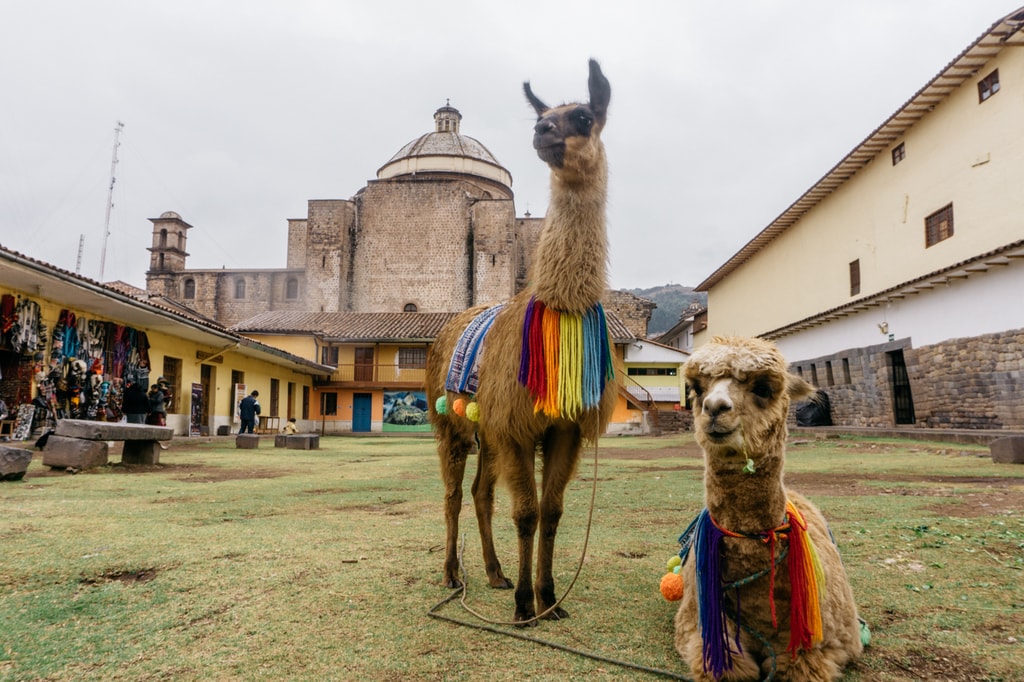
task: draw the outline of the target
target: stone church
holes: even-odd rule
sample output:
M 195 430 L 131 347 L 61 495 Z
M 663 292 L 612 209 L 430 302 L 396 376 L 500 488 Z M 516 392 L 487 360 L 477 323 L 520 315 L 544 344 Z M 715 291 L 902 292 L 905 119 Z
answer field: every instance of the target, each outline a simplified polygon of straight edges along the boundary
M 378 170 L 375 178 L 348 200 L 309 200 L 306 218 L 288 220 L 287 266 L 279 269 L 188 269 L 187 237 L 191 225 L 171 210 L 154 219 L 147 292 L 174 300 L 227 327 L 269 311 L 296 311 L 338 313 L 460 312 L 469 306 L 506 300 L 523 287 L 543 219 L 515 216 L 511 175 L 481 142 L 460 132 L 462 115 L 448 104 L 434 112 L 434 130 L 407 143 Z

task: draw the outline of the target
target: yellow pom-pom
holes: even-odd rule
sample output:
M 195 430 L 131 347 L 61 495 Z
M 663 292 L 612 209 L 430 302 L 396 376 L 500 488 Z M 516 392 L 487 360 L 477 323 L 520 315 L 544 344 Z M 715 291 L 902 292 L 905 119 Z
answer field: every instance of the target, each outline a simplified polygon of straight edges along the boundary
M 452 408 L 455 413 L 460 416 L 465 416 L 466 406 L 465 401 L 461 398 L 457 398 L 452 404 Z
M 681 559 L 677 553 L 669 559 L 667 563 L 667 570 L 671 572 L 673 571 L 673 569 L 681 564 Z
M 475 401 L 468 404 L 465 409 L 465 415 L 470 421 L 474 422 L 478 422 L 480 417 L 480 409 L 478 404 Z
M 664 575 L 660 583 L 660 591 L 663 597 L 668 601 L 676 601 L 682 599 L 684 586 L 682 576 L 676 573 L 669 573 Z

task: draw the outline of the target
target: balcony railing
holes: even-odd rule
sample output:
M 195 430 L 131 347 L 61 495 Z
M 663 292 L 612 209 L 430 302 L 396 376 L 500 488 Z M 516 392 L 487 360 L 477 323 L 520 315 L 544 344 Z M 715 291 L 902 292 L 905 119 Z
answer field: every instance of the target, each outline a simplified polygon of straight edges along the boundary
M 397 365 L 369 364 L 341 364 L 328 379 L 320 379 L 314 382 L 318 385 L 332 384 L 337 385 L 373 386 L 375 385 L 384 386 L 417 387 L 425 385 L 426 371 L 425 367 L 401 367 Z

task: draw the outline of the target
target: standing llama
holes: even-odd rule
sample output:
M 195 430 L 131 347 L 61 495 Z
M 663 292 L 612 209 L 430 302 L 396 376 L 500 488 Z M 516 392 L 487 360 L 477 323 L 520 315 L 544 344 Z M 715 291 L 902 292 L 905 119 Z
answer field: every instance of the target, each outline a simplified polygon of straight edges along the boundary
M 814 391 L 803 379 L 789 373 L 784 358 L 772 343 L 760 339 L 716 338 L 693 353 L 683 369 L 693 402 L 695 438 L 705 453 L 705 508 L 683 535 L 682 600 L 675 618 L 675 646 L 698 680 L 759 680 L 777 666 L 778 680 L 817 682 L 839 679 L 843 667 L 862 652 L 863 629 L 842 562 L 822 514 L 809 500 L 784 487 L 783 474 L 789 405 Z
M 508 485 L 512 500 L 512 515 L 518 538 L 519 571 L 515 587 L 515 624 L 536 626 L 537 618 L 560 619 L 569 616 L 556 602 L 552 565 L 555 537 L 563 509 L 563 492 L 574 475 L 584 440 L 595 441 L 602 434 L 616 402 L 609 337 L 600 299 L 606 287 L 607 241 L 605 215 L 607 176 L 605 153 L 601 140 L 611 89 L 596 60 L 589 61 L 589 102 L 547 107 L 524 82 L 525 95 L 538 116 L 532 145 L 551 169 L 551 199 L 527 288 L 507 303 L 487 308 L 475 307 L 459 315 L 439 333 L 428 361 L 427 392 L 445 490 L 446 552 L 443 581 L 447 587 L 461 587 L 457 544 L 464 472 L 468 455 L 478 441 L 479 465 L 472 489 L 487 575 L 492 588 L 512 588 L 495 553 L 492 530 L 495 485 L 500 479 Z M 535 535 L 540 527 L 535 587 L 532 574 Z M 538 449 L 543 468 L 539 500 L 535 471 Z

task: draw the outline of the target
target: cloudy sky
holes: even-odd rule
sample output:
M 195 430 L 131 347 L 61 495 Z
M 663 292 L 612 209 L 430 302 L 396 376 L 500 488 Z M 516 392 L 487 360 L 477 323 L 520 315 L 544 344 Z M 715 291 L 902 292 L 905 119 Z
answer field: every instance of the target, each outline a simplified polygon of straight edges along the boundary
M 462 133 L 480 140 L 512 174 L 518 213 L 544 214 L 548 201 L 548 173 L 530 146 L 534 117 L 520 90 L 525 79 L 548 104 L 586 97 L 586 59 L 598 58 L 613 88 L 605 136 L 610 168 L 609 226 L 613 288 L 698 283 L 746 243 L 1000 17 L 1017 9 L 1024 0 L 702 0 L 475 1 L 209 0 L 0 0 L 0 245 L 98 280 L 106 242 L 102 281 L 121 280 L 144 287 L 153 218 L 173 209 L 191 224 L 189 268 L 285 267 L 286 219 L 305 217 L 308 199 L 350 199 L 403 144 L 433 129 L 432 113 L 448 100 L 463 113 Z M 122 121 L 108 238 L 104 239 L 116 122 Z

